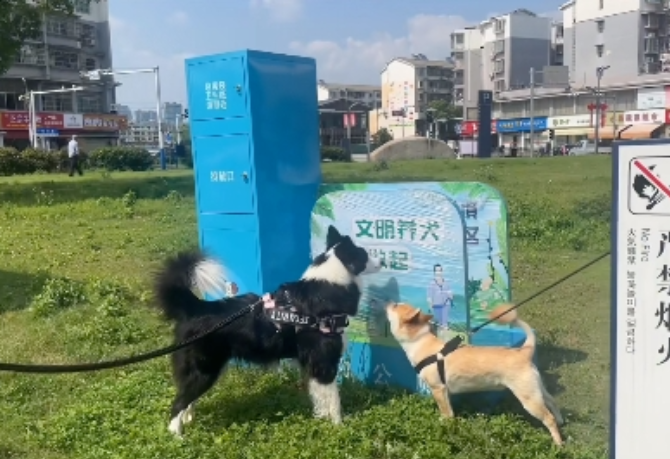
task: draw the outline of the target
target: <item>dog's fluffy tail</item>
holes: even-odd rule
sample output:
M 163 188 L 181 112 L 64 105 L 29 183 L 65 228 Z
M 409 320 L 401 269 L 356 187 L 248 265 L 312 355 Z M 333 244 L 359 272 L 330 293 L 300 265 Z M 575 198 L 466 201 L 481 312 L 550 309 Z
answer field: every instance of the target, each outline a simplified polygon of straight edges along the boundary
M 500 324 L 506 324 L 519 327 L 526 333 L 526 339 L 522 347 L 525 348 L 534 349 L 536 345 L 536 338 L 534 333 L 529 324 L 519 318 L 517 311 L 512 304 L 503 304 L 496 307 L 488 316 L 492 319 L 496 319 L 496 322 Z
M 178 321 L 202 314 L 203 311 L 199 311 L 201 305 L 201 298 L 208 294 L 219 296 L 225 296 L 226 278 L 226 272 L 224 266 L 214 259 L 199 251 L 182 252 L 167 260 L 161 271 L 157 274 L 155 284 L 155 292 L 159 307 L 168 319 Z

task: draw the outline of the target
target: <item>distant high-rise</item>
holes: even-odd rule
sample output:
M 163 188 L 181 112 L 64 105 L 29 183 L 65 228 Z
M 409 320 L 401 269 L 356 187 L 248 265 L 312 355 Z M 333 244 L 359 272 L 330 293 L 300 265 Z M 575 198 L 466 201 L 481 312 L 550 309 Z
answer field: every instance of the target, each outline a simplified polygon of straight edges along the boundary
M 152 110 L 135 110 L 135 122 L 140 124 L 149 123 L 157 123 L 157 115 L 156 111 Z
M 129 106 L 120 104 L 113 104 L 112 109 L 119 115 L 125 116 L 129 122 L 132 122 L 133 118 L 132 110 Z
M 167 124 L 171 126 L 176 122 L 177 117 L 183 113 L 183 105 L 179 103 L 173 102 L 165 102 L 162 107 L 162 111 L 163 121 Z

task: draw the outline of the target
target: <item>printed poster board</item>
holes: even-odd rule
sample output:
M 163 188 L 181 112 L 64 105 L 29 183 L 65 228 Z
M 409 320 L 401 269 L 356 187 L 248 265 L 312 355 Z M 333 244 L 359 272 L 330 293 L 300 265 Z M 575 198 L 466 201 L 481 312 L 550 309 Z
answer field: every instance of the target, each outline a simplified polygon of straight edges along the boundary
M 647 459 L 660 459 L 668 456 L 666 441 L 667 428 L 663 418 L 670 410 L 670 398 L 665 396 L 670 384 L 670 154 L 670 140 L 651 140 L 615 144 L 613 151 L 612 273 L 611 346 L 612 362 L 611 366 L 610 459 L 636 459 L 642 455 Z
M 324 185 L 313 212 L 311 226 L 313 255 L 324 251 L 326 228 L 332 223 L 342 233 L 350 236 L 382 264 L 382 272 L 364 278 L 364 292 L 357 317 L 352 319 L 347 334 L 349 345 L 340 370 L 341 377 L 354 377 L 369 383 L 398 385 L 412 390 L 425 391 L 408 361 L 389 331 L 384 309 L 388 301 L 405 301 L 431 313 L 442 326 L 436 329 L 437 335 L 446 340 L 458 334 L 463 336 L 468 329 L 483 322 L 494 307 L 510 299 L 508 239 L 507 234 L 507 207 L 499 193 L 487 185 L 474 182 L 422 182 L 418 183 Z M 476 335 L 473 344 L 513 346 L 515 339 L 507 326 L 491 326 Z

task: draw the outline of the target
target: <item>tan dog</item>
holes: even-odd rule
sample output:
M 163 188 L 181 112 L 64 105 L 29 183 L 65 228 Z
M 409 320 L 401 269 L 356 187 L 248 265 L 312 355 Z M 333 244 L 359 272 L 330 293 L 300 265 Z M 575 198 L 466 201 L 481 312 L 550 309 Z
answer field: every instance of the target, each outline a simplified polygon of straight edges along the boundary
M 535 334 L 527 323 L 519 319 L 516 310 L 512 310 L 497 320 L 498 323 L 520 326 L 526 334 L 526 340 L 521 348 L 485 347 L 463 346 L 448 354 L 443 358 L 440 353 L 446 344 L 431 333 L 431 324 L 433 317 L 408 304 L 388 304 L 386 309 L 391 331 L 404 350 L 411 364 L 415 367 L 425 359 L 435 355 L 439 361 L 428 365 L 420 370 L 420 376 L 430 388 L 442 415 L 448 418 L 454 415 L 449 399 L 449 393 L 477 392 L 509 388 L 530 414 L 541 421 L 550 432 L 555 443 L 560 446 L 562 441 L 557 425 L 564 422 L 553 398 L 544 387 L 539 373 L 532 360 L 536 344 Z M 496 317 L 513 307 L 507 304 L 498 307 L 491 313 L 490 317 Z M 443 365 L 444 383 L 440 375 L 439 365 Z

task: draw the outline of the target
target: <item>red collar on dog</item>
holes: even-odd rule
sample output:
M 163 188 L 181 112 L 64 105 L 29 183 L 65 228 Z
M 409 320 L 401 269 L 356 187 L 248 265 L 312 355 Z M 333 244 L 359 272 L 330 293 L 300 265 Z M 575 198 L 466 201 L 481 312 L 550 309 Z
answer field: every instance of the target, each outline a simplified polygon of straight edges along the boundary
M 414 368 L 418 375 L 425 368 L 430 365 L 434 364 L 438 364 L 438 372 L 442 383 L 446 385 L 446 376 L 445 357 L 459 347 L 463 341 L 462 337 L 458 336 L 446 342 L 441 350 L 436 354 L 427 357 L 414 366 Z

